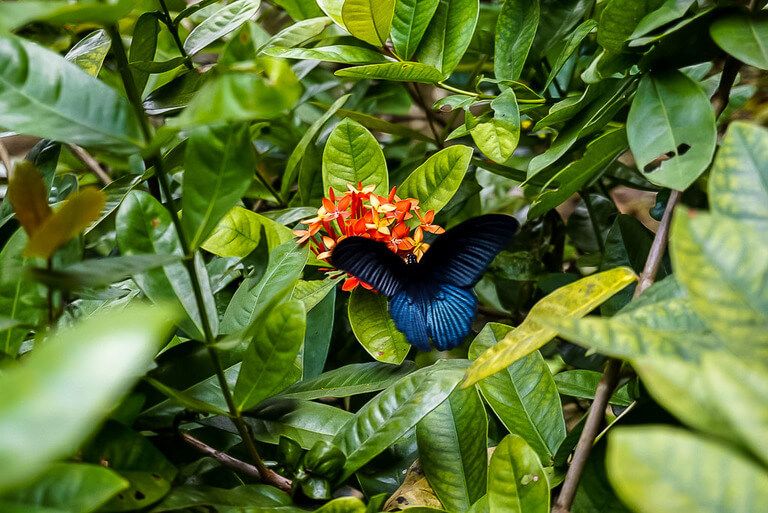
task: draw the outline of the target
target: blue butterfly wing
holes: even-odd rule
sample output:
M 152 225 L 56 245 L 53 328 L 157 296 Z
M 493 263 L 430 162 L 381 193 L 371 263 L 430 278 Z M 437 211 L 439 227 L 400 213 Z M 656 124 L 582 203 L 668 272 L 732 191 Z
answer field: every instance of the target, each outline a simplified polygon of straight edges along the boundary
M 418 264 L 419 272 L 415 274 L 421 278 L 426 285 L 442 282 L 465 288 L 472 288 L 481 277 L 486 268 L 500 251 L 509 243 L 519 227 L 519 223 L 511 216 L 499 214 L 488 214 L 467 220 L 442 234 L 435 239 L 430 248 Z
M 345 238 L 334 247 L 331 256 L 332 265 L 371 285 L 379 292 L 388 297 L 395 295 L 403 286 L 407 280 L 406 265 L 400 257 L 388 249 L 385 243 L 366 238 L 354 236 Z
M 398 329 L 405 335 L 409 343 L 418 349 L 424 351 L 430 351 L 429 336 L 425 314 L 425 310 L 427 303 L 422 297 L 413 295 L 407 290 L 402 290 L 393 296 L 389 302 L 389 312 Z
M 430 301 L 426 303 L 426 311 L 427 329 L 436 348 L 441 351 L 451 349 L 459 345 L 470 332 L 472 321 L 475 316 L 477 305 L 477 299 L 471 290 L 444 283 L 439 285 L 433 293 Z

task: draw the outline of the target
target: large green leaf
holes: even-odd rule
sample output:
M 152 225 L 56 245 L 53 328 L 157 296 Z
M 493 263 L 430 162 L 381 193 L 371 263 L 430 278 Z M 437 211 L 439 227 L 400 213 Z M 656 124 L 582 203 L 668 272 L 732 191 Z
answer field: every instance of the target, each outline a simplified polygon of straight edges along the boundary
M 389 314 L 387 300 L 383 295 L 365 290 L 359 287 L 351 293 L 348 305 L 348 316 L 353 332 L 358 340 L 373 358 L 379 361 L 392 364 L 401 364 L 410 350 L 410 345 L 403 334 L 398 330 Z
M 298 443 L 302 448 L 309 449 L 318 441 L 331 441 L 354 418 L 352 414 L 340 408 L 320 403 L 305 401 L 287 400 L 274 403 L 264 407 L 255 413 L 255 417 L 246 417 L 246 421 L 253 429 L 255 438 L 263 443 L 278 444 L 280 436 L 285 436 Z
M 442 403 L 417 424 L 416 430 L 420 461 L 429 483 L 445 509 L 450 512 L 465 512 L 476 501 L 485 494 L 488 458 L 487 453 L 487 438 L 488 422 L 484 406 L 477 391 L 473 388 L 457 389 Z
M 432 156 L 409 175 L 398 188 L 398 192 L 401 197 L 412 197 L 418 199 L 420 206 L 424 211 L 431 210 L 438 212 L 449 202 L 459 188 L 468 168 L 472 154 L 472 148 L 461 145 L 454 145 L 441 150 Z
M 471 126 L 469 130 L 472 137 L 479 150 L 496 163 L 503 163 L 511 157 L 517 147 L 520 135 L 520 115 L 515 93 L 510 87 L 489 103 L 494 113 L 493 118 L 487 121 L 481 121 Z M 468 119 L 472 113 L 467 113 Z
M 271 251 L 269 265 L 260 279 L 246 278 L 237 289 L 224 314 L 221 325 L 221 332 L 226 333 L 234 333 L 253 325 L 258 319 L 278 302 L 290 294 L 294 285 L 301 275 L 307 258 L 307 248 L 296 245 L 294 241 L 289 241 Z
M 324 280 L 298 280 L 291 295 L 291 299 L 296 299 L 300 301 L 304 304 L 307 311 L 311 310 L 323 300 L 336 286 L 344 278 L 327 278 Z
M 409 60 L 414 54 L 439 4 L 439 0 L 396 0 L 390 35 L 395 53 L 404 60 Z
M 43 471 L 51 461 L 74 453 L 148 367 L 174 320 L 174 313 L 165 306 L 131 306 L 119 312 L 112 311 L 84 321 L 74 327 L 52 334 L 48 342 L 37 349 L 18 366 L 7 370 L 0 377 L 1 389 L 15 391 L 0 397 L 0 491 L 22 483 Z
M 344 27 L 355 37 L 375 46 L 383 46 L 388 36 L 394 12 L 395 0 L 344 0 L 341 12 Z
M 250 254 L 260 243 L 262 231 L 266 237 L 268 249 L 272 250 L 280 245 L 293 240 L 294 236 L 290 229 L 270 219 L 252 211 L 236 205 L 221 220 L 202 246 L 206 250 L 218 256 L 243 258 Z
M 378 142 L 366 128 L 347 117 L 337 125 L 329 136 L 323 153 L 322 164 L 323 186 L 326 191 L 331 187 L 338 192 L 347 193 L 347 185 L 356 186 L 358 182 L 362 182 L 363 186 L 374 185 L 377 194 L 388 194 L 388 176 L 386 162 Z
M 0 117 L 3 128 L 26 134 L 89 147 L 101 147 L 113 152 L 131 152 L 144 143 L 138 122 L 129 102 L 108 86 L 58 55 L 33 43 L 13 36 L 0 37 L 0 67 L 3 71 L 0 81 Z
M 410 374 L 389 387 L 365 404 L 336 436 L 335 443 L 340 446 L 347 456 L 343 474 L 347 477 L 399 439 L 429 413 L 446 400 L 461 379 L 464 371 L 461 367 L 441 362 L 433 366 Z
M 768 18 L 744 14 L 737 14 L 717 19 L 710 27 L 710 33 L 714 41 L 725 51 L 747 64 L 768 71 Z
M 425 64 L 433 66 L 446 76 L 456 68 L 472 40 L 479 13 L 479 0 L 446 0 L 440 2 L 434 15 L 427 28 L 416 53 L 416 60 Z
M 515 80 L 519 79 L 534 38 L 539 21 L 540 9 L 538 0 L 505 0 L 501 7 L 495 30 L 494 73 L 497 80 Z
M 45 473 L 23 487 L 0 496 L 0 509 L 6 512 L 23 511 L 31 513 L 44 513 L 44 508 L 72 513 L 89 513 L 98 509 L 116 494 L 124 490 L 129 486 L 128 482 L 113 471 L 102 466 L 74 463 L 55 463 Z
M 342 8 L 345 0 L 316 0 L 318 5 L 329 18 L 340 27 L 346 29 L 342 17 Z
M 365 79 L 376 79 L 409 82 L 429 83 L 429 84 L 438 82 L 444 78 L 440 70 L 430 65 L 417 62 L 388 62 L 380 64 L 373 64 L 351 67 L 338 70 L 335 74 L 341 77 L 347 77 Z
M 309 310 L 306 322 L 307 326 L 301 356 L 303 363 L 303 379 L 318 377 L 324 369 L 330 348 L 335 320 L 336 304 L 336 297 L 335 280 L 327 279 L 329 283 L 333 284 L 319 302 Z M 307 309 L 307 301 L 302 301 Z
M 693 307 L 708 326 L 724 341 L 731 341 L 734 348 L 741 342 L 749 340 L 749 346 L 757 348 L 761 354 L 768 355 L 768 257 L 768 246 L 764 235 L 733 219 L 714 216 L 681 208 L 676 211 L 672 226 L 671 249 L 672 260 L 677 278 L 687 290 Z
M 169 213 L 154 197 L 144 191 L 133 191 L 128 194 L 118 210 L 115 222 L 117 242 L 123 255 L 137 255 L 154 254 L 183 256 L 183 252 Z M 190 276 L 181 262 L 154 269 L 135 275 L 134 279 L 146 296 L 154 302 L 159 303 L 170 301 L 177 301 L 182 305 L 187 316 L 181 325 L 188 334 L 202 340 L 202 324 L 197 306 Z M 215 308 L 211 305 L 207 314 L 215 329 L 217 318 Z M 201 274 L 205 280 L 201 285 L 210 295 L 210 286 L 207 279 L 207 274 Z M 204 271 L 204 266 L 198 265 L 198 271 Z
M 513 363 L 504 371 L 489 376 L 478 383 L 484 398 L 508 430 L 524 439 L 538 455 L 542 462 L 548 463 L 556 452 L 566 435 L 566 431 L 558 389 L 546 363 L 539 352 L 536 351 Z M 512 328 L 503 324 L 488 323 L 470 345 L 469 355 L 472 360 L 503 339 Z
M 176 486 L 163 501 L 152 509 L 152 513 L 165 513 L 165 512 L 201 509 L 214 509 L 218 511 L 230 511 L 232 507 L 256 509 L 260 513 L 274 508 L 281 507 L 280 511 L 287 513 L 294 513 L 290 508 L 291 500 L 290 496 L 274 487 L 264 484 L 242 485 L 232 488 L 219 488 L 196 484 Z
M 84 0 L 74 3 L 64 0 L 26 0 L 18 2 L 5 2 L 0 5 L 0 30 L 11 31 L 33 21 L 40 21 L 57 25 L 87 23 L 105 24 L 115 22 L 129 14 L 135 3 L 131 0 L 119 0 L 106 3 L 96 0 Z
M 191 131 L 186 145 L 182 201 L 182 226 L 186 234 L 191 249 L 195 249 L 203 243 L 222 218 L 240 199 L 252 182 L 256 161 L 248 124 L 199 127 Z
M 468 386 L 477 382 L 504 369 L 524 356 L 536 350 L 554 337 L 557 332 L 543 325 L 539 319 L 543 317 L 570 318 L 577 318 L 587 314 L 601 303 L 614 294 L 636 280 L 634 272 L 627 268 L 617 268 L 586 277 L 556 290 L 541 300 L 532 308 L 524 321 L 495 345 L 478 356 L 468 371 L 464 386 Z
M 143 13 L 136 21 L 128 54 L 128 59 L 130 63 L 143 62 L 150 62 L 154 61 L 157 46 L 159 31 L 159 20 L 155 13 Z M 139 95 L 145 88 L 150 74 L 146 71 L 138 69 L 134 66 L 131 72 Z
M 638 167 L 649 181 L 659 186 L 683 190 L 692 184 L 710 164 L 715 147 L 717 137 L 714 111 L 705 93 L 697 83 L 680 71 L 645 75 L 641 81 L 630 110 L 627 121 L 627 133 L 629 144 Z M 656 169 L 653 163 L 660 158 L 664 159 Z
M 734 122 L 729 126 L 714 162 L 708 183 L 709 203 L 713 212 L 736 219 L 745 224 L 749 225 L 756 230 L 768 230 L 768 131 L 760 127 L 742 122 Z
M 272 395 L 285 385 L 286 377 L 291 376 L 291 369 L 304 339 L 306 324 L 306 313 L 302 302 L 294 300 L 282 304 L 272 309 L 257 330 L 244 354 L 243 362 L 234 391 L 235 406 L 241 411 L 250 409 Z
M 734 513 L 746 511 L 757 511 L 768 502 L 768 475 L 765 470 L 736 452 L 712 441 L 676 428 L 661 426 L 618 428 L 609 439 L 607 462 L 609 477 L 620 498 L 639 513 L 677 513 L 683 511 L 694 511 L 702 513 Z
M 238 28 L 254 16 L 260 7 L 260 0 L 236 0 L 217 11 L 207 18 L 190 32 L 183 45 L 187 54 L 194 55 L 216 40 Z
M 514 434 L 510 434 L 502 440 L 495 450 L 491 459 L 489 471 L 488 494 L 489 511 L 503 513 L 549 513 L 550 496 L 548 479 L 536 454 L 526 443 L 524 439 Z
M 279 393 L 280 397 L 308 400 L 318 399 L 324 397 L 348 397 L 354 395 L 375 392 L 386 388 L 406 375 L 414 371 L 414 366 L 412 362 L 405 362 L 400 366 L 376 362 L 351 364 L 326 372 L 312 379 L 302 381 L 291 386 Z

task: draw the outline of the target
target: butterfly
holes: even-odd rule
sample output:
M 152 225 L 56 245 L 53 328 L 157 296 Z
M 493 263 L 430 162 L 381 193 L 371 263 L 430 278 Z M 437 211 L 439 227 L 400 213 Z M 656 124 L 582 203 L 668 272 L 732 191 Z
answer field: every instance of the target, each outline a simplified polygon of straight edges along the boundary
M 472 289 L 496 255 L 509 243 L 519 228 L 519 223 L 511 216 L 499 214 L 488 214 L 467 220 L 438 236 L 419 262 L 412 253 L 404 260 L 389 249 L 385 243 L 362 237 L 353 236 L 343 239 L 334 247 L 330 259 L 334 266 L 371 285 L 379 292 L 389 298 L 389 312 L 395 324 L 413 346 L 423 351 L 430 351 L 430 338 L 437 350 L 446 350 L 458 346 L 468 334 L 475 316 L 478 302 Z

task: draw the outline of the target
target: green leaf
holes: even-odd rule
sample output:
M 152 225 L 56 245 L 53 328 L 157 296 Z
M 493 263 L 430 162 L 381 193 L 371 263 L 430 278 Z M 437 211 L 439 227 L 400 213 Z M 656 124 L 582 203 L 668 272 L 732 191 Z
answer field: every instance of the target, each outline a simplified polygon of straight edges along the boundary
M 641 20 L 648 14 L 661 5 L 664 0 L 613 0 L 608 2 L 600 17 L 597 36 L 597 41 L 609 54 L 618 54 L 624 49 L 626 42 L 630 37 Z
M 265 46 L 265 48 L 278 47 L 292 48 L 308 42 L 323 32 L 332 22 L 328 17 L 322 16 L 317 18 L 306 19 L 295 23 L 282 30 L 273 36 Z
M 143 13 L 137 20 L 135 24 L 130 47 L 128 54 L 128 59 L 131 64 L 137 62 L 146 61 L 150 62 L 154 60 L 157 47 L 159 28 L 159 21 L 155 13 Z M 149 76 L 148 71 L 134 69 L 132 72 L 137 91 L 141 94 L 145 87 Z
M 472 148 L 462 145 L 455 145 L 443 149 L 430 157 L 407 177 L 398 188 L 398 194 L 402 197 L 410 197 L 418 199 L 420 206 L 424 211 L 433 210 L 437 212 L 447 205 L 458 189 L 468 169 L 472 153 Z
M 521 358 L 542 346 L 556 335 L 556 331 L 546 327 L 539 322 L 539 317 L 576 318 L 585 315 L 614 294 L 636 280 L 636 276 L 633 271 L 627 268 L 617 268 L 589 276 L 557 289 L 534 305 L 525 320 L 494 346 L 479 355 L 470 368 L 463 386 L 467 387 L 502 370 Z
M 489 471 L 488 494 L 489 510 L 493 512 L 508 513 L 549 513 L 550 497 L 548 479 L 535 452 L 526 443 L 524 439 L 514 434 L 510 434 L 504 438 L 496 448 L 491 458 Z
M 263 275 L 260 279 L 246 278 L 237 289 L 224 314 L 221 325 L 221 332 L 227 334 L 234 333 L 255 325 L 256 321 L 273 307 L 281 300 L 290 294 L 296 282 L 300 277 L 307 259 L 307 248 L 296 245 L 292 240 L 277 247 L 271 252 L 269 264 Z
M 111 41 L 105 30 L 96 30 L 83 38 L 70 49 L 65 56 L 65 59 L 77 65 L 90 75 L 96 77 L 101 69 L 103 62 L 107 55 L 111 46 Z
M 674 2 L 666 1 L 659 7 L 655 10 L 649 13 L 640 20 L 630 38 L 635 39 L 650 33 L 684 16 L 686 13 L 695 2 L 695 0 L 675 0 Z
M 229 211 L 221 220 L 202 246 L 205 250 L 222 257 L 234 257 L 243 258 L 250 254 L 260 244 L 262 229 L 266 237 L 268 248 L 272 250 L 281 244 L 291 241 L 294 237 L 290 229 L 266 217 L 242 207 L 236 206 Z
M 20 38 L 10 36 L 0 38 L 0 69 L 4 69 L 0 81 L 0 116 L 5 129 L 49 139 L 91 147 L 103 148 L 113 152 L 131 152 L 144 144 L 138 121 L 129 102 L 105 84 L 55 53 Z
M 33 21 L 41 21 L 58 25 L 84 23 L 106 24 L 115 22 L 128 15 L 134 6 L 134 2 L 130 0 L 119 0 L 106 3 L 96 0 L 87 0 L 74 3 L 64 0 L 54 0 L 26 1 L 0 4 L 0 30 L 9 32 Z
M 117 243 L 122 254 L 126 256 L 151 254 L 184 256 L 168 211 L 151 195 L 142 191 L 133 191 L 128 194 L 118 210 L 115 222 Z M 202 340 L 202 325 L 190 277 L 184 266 L 181 262 L 150 270 L 134 275 L 134 279 L 146 296 L 155 303 L 178 301 L 183 307 L 187 317 L 181 322 L 181 326 L 190 336 Z M 208 316 L 213 323 L 218 319 L 215 309 L 209 309 Z M 200 276 L 205 278 L 203 285 L 210 295 L 210 286 L 207 282 L 207 273 Z
M 222 218 L 240 199 L 252 182 L 256 165 L 256 159 L 247 123 L 238 125 L 221 125 L 214 127 L 200 127 L 191 131 L 187 142 L 184 161 L 185 165 L 182 198 L 182 227 L 186 233 L 190 249 L 194 250 L 203 243 Z
M 448 76 L 458 65 L 471 42 L 479 16 L 479 0 L 446 0 L 440 2 L 434 15 L 431 20 L 415 55 L 417 61 L 432 66 L 440 71 L 443 76 Z
M 340 27 L 346 30 L 344 22 L 342 18 L 342 11 L 344 0 L 316 0 L 318 5 L 326 15 L 330 18 Z
M 768 474 L 753 462 L 718 443 L 676 428 L 661 426 L 618 428 L 609 438 L 607 464 L 609 477 L 620 498 L 639 513 L 670 513 L 684 511 L 694 511 L 702 513 L 734 513 L 744 511 L 758 511 L 768 500 Z
M 352 110 L 344 109 L 339 109 L 338 116 L 349 118 L 359 123 L 368 129 L 379 132 L 386 133 L 417 141 L 431 142 L 432 140 L 429 136 L 401 124 L 389 122 L 378 117 Z
M 26 325 L 35 325 L 43 319 L 45 314 L 45 289 L 25 276 L 25 259 L 22 254 L 27 242 L 27 237 L 23 229 L 18 229 L 7 241 L 0 252 L 0 313 Z M 10 357 L 15 358 L 29 329 L 25 327 L 18 327 L 0 332 L 0 349 L 2 353 Z
M 456 365 L 437 364 L 410 374 L 389 387 L 365 404 L 336 436 L 334 443 L 340 447 L 347 456 L 342 480 L 346 478 L 399 439 L 429 413 L 446 400 L 461 379 L 464 370 Z
M 184 42 L 184 49 L 188 55 L 194 55 L 215 41 L 238 28 L 256 14 L 260 6 L 260 0 L 236 0 L 217 11 L 193 29 L 189 34 Z
M 206 413 L 225 416 L 230 416 L 229 412 L 216 406 L 199 399 L 190 394 L 176 390 L 152 378 L 145 378 L 147 382 L 155 388 L 165 396 L 172 402 L 190 411 L 202 413 Z
M 480 122 L 470 128 L 470 133 L 479 150 L 496 163 L 503 163 L 511 157 L 517 147 L 520 135 L 520 116 L 516 98 L 513 90 L 509 88 L 504 91 L 489 103 L 494 112 L 494 117 L 489 121 Z
M 280 6 L 287 12 L 289 16 L 295 20 L 304 20 L 304 19 L 322 15 L 322 10 L 319 8 L 314 0 L 276 0 L 275 4 Z
M 258 508 L 261 512 L 280 507 L 277 511 L 293 513 L 289 507 L 292 502 L 289 495 L 272 486 L 263 484 L 243 485 L 228 489 L 196 484 L 194 485 L 183 485 L 175 487 L 165 499 L 151 510 L 154 513 L 163 513 L 173 511 L 203 509 L 214 509 L 218 511 L 231 511 L 231 507 L 250 508 Z
M 376 79 L 396 81 L 424 83 L 432 84 L 440 81 L 444 78 L 442 73 L 433 66 L 416 62 L 388 62 L 386 63 L 357 66 L 341 69 L 335 72 L 335 76 L 363 79 Z
M 539 194 L 534 200 L 528 213 L 528 219 L 534 219 L 542 215 L 551 209 L 563 203 L 575 193 L 581 190 L 603 172 L 628 146 L 626 131 L 622 128 L 604 133 L 588 143 L 582 158 L 568 163 L 550 179 Z M 557 188 L 549 188 L 556 184 Z
M 244 354 L 242 365 L 234 391 L 234 402 L 239 411 L 251 409 L 283 387 L 303 342 L 306 328 L 306 314 L 303 303 L 297 300 L 291 300 L 272 309 L 257 330 Z
M 333 336 L 333 330 L 335 321 L 336 303 L 336 297 L 335 280 L 327 280 L 334 284 L 317 304 L 307 314 L 307 325 L 302 354 L 304 379 L 312 378 L 320 375 L 325 366 Z M 305 299 L 303 302 L 306 308 L 308 303 Z
M 395 53 L 404 60 L 409 60 L 415 52 L 439 4 L 439 0 L 396 0 L 390 35 Z
M 291 153 L 286 163 L 281 185 L 281 193 L 283 197 L 287 197 L 291 187 L 295 181 L 299 168 L 298 166 L 307 151 L 307 149 L 313 142 L 318 133 L 329 119 L 343 106 L 350 97 L 348 94 L 342 96 L 338 99 L 327 109 L 325 113 L 316 120 L 303 135 L 299 142 Z
M 554 375 L 554 379 L 559 393 L 567 396 L 584 399 L 594 399 L 596 389 L 602 377 L 601 372 L 580 369 L 564 371 Z M 610 404 L 626 407 L 632 403 L 632 399 L 630 398 L 626 387 L 620 387 L 613 395 L 610 400 Z
M 394 12 L 395 0 L 344 0 L 341 12 L 344 27 L 355 37 L 375 46 L 383 46 L 388 36 Z
M 660 186 L 680 190 L 686 189 L 709 167 L 715 147 L 717 137 L 714 112 L 707 96 L 697 83 L 679 71 L 645 75 L 641 81 L 627 119 L 627 133 L 629 144 L 638 166 L 650 182 Z M 658 158 L 667 158 L 655 169 L 652 163 Z
M 536 33 L 540 15 L 539 0 L 505 0 L 501 7 L 495 31 L 494 66 L 494 73 L 497 80 L 518 80 L 521 74 Z
M 397 365 L 403 362 L 410 349 L 410 345 L 403 334 L 398 330 L 389 314 L 387 299 L 380 294 L 368 291 L 358 286 L 351 294 L 348 305 L 348 314 L 351 327 L 356 338 L 371 356 L 378 361 Z
M 479 382 L 478 386 L 486 401 L 509 431 L 523 438 L 535 450 L 542 462 L 549 463 L 567 434 L 558 389 L 546 363 L 539 352 L 536 351 L 513 363 L 504 371 L 491 375 Z M 503 324 L 488 323 L 472 342 L 469 352 L 470 359 L 474 359 L 503 339 L 512 328 Z
M 300 301 L 304 304 L 307 311 L 311 310 L 317 305 L 322 302 L 343 278 L 327 278 L 323 280 L 298 280 L 291 295 L 291 299 L 296 299 Z
M 323 186 L 326 191 L 332 187 L 337 193 L 347 193 L 347 185 L 356 186 L 358 182 L 362 182 L 363 186 L 374 185 L 377 193 L 383 196 L 389 192 L 388 177 L 386 162 L 382 151 L 377 140 L 360 124 L 348 118 L 341 121 L 333 130 L 327 140 L 322 159 Z
M 737 220 L 759 231 L 768 229 L 768 132 L 760 127 L 742 122 L 735 122 L 730 124 L 713 164 L 708 183 L 708 198 L 711 210 L 722 216 L 727 216 Z
M 32 513 L 43 512 L 42 507 L 73 513 L 88 513 L 97 510 L 113 496 L 127 488 L 129 483 L 111 470 L 102 466 L 76 463 L 55 463 L 43 474 L 30 483 L 0 497 L 0 507 L 4 511 L 14 511 L 14 508 Z
M 457 389 L 441 404 L 419 422 L 416 427 L 419 455 L 423 470 L 430 484 L 446 511 L 453 512 L 465 512 L 476 501 L 485 494 L 488 458 L 487 453 L 487 438 L 488 422 L 484 406 L 477 391 L 472 388 L 463 390 Z
M 414 371 L 415 367 L 411 362 L 406 361 L 400 366 L 376 362 L 350 364 L 324 373 L 313 379 L 304 380 L 293 385 L 280 392 L 279 397 L 307 400 L 318 399 L 324 397 L 346 397 L 383 390 L 406 375 Z
M 720 18 L 714 21 L 710 27 L 710 33 L 713 40 L 725 51 L 747 64 L 768 71 L 768 18 L 745 14 L 738 14 Z
M 765 257 L 768 252 L 768 244 L 762 234 L 737 221 L 680 208 L 676 212 L 672 225 L 672 235 L 670 245 L 673 266 L 678 280 L 689 293 L 691 305 L 709 327 L 724 341 L 750 341 L 749 346 L 761 349 L 761 353 L 768 354 L 768 261 Z
M 131 511 L 148 506 L 156 502 L 170 490 L 172 482 L 178 471 L 153 444 L 144 436 L 117 422 L 108 422 L 83 451 L 83 460 L 94 463 L 105 464 L 129 481 L 130 487 L 112 499 L 102 510 L 106 511 Z
M 174 320 L 174 313 L 165 306 L 136 306 L 90 318 L 71 328 L 54 333 L 47 343 L 38 348 L 19 365 L 0 374 L 0 384 L 3 390 L 14 390 L 14 394 L 4 394 L 0 399 L 0 491 L 21 484 L 42 472 L 53 460 L 73 454 L 149 366 Z
M 289 48 L 273 46 L 265 50 L 264 53 L 274 57 L 305 60 L 316 60 L 347 64 L 359 64 L 378 63 L 387 62 L 383 55 L 367 48 L 347 45 L 333 45 L 308 48 Z
M 339 408 L 319 403 L 305 401 L 287 400 L 274 403 L 264 407 L 254 414 L 257 418 L 249 416 L 245 418 L 247 424 L 253 429 L 255 438 L 263 443 L 278 444 L 280 436 L 285 436 L 296 442 L 304 449 L 309 449 L 318 441 L 325 441 L 330 442 L 354 417 L 351 413 Z
M 553 63 L 542 90 L 546 90 L 566 63 L 581 45 L 583 41 L 597 26 L 597 21 L 589 19 L 581 23 L 570 35 L 566 41 L 562 50 Z

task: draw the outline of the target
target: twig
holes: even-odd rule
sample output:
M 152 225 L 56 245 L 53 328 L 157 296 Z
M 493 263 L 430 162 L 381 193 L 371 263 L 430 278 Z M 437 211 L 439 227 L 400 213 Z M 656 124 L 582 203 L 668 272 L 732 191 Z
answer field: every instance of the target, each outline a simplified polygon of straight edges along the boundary
M 0 161 L 6 169 L 6 176 L 10 179 L 11 175 L 13 171 L 12 168 L 12 164 L 10 155 L 7 150 L 7 149 L 0 138 Z
M 596 391 L 595 398 L 588 413 L 584 428 L 575 449 L 571 463 L 567 472 L 557 501 L 552 510 L 553 513 L 568 513 L 575 497 L 579 482 L 593 445 L 601 426 L 605 409 L 618 383 L 622 360 L 610 359 L 607 363 L 601 380 Z M 663 216 L 656 233 L 642 272 L 634 292 L 633 299 L 637 297 L 653 284 L 667 246 L 669 230 L 674 210 L 682 195 L 681 191 L 671 190 Z M 717 118 L 721 115 L 728 103 L 732 87 L 742 63 L 729 56 L 725 63 L 718 88 L 711 100 Z
M 176 46 L 184 60 L 184 64 L 189 70 L 193 70 L 194 68 L 190 57 L 185 50 L 178 33 L 178 28 L 171 17 L 168 9 L 165 0 L 159 0 L 159 3 L 163 12 L 162 14 L 163 22 L 170 32 Z
M 410 84 L 410 88 L 407 84 L 406 88 L 412 98 L 423 112 L 433 135 L 433 139 L 436 145 L 440 148 L 444 148 L 444 143 L 436 126 L 439 122 L 434 115 L 430 106 L 428 106 L 417 84 Z
M 87 166 L 90 171 L 95 175 L 106 185 L 112 184 L 112 179 L 100 165 L 93 156 L 88 153 L 84 148 L 74 144 L 69 144 L 68 146 L 76 157 Z

